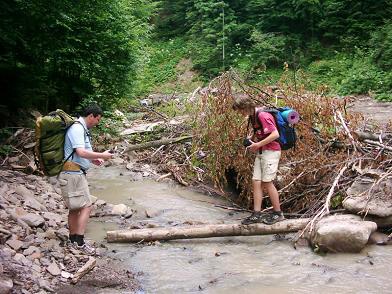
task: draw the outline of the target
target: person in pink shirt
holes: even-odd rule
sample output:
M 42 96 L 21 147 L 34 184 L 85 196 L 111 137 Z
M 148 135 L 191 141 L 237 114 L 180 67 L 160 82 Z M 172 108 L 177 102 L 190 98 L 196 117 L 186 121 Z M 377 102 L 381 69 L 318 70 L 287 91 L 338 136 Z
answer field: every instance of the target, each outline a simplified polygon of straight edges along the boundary
M 257 107 L 253 100 L 246 96 L 242 96 L 235 99 L 232 109 L 239 112 L 244 116 L 248 116 L 253 128 L 253 136 L 247 139 L 248 143 L 246 148 L 255 153 L 256 153 L 252 180 L 253 188 L 253 204 L 254 212 L 248 217 L 243 220 L 241 224 L 261 223 L 272 224 L 285 219 L 280 207 L 279 195 L 273 181 L 276 177 L 281 153 L 281 148 L 278 141 L 279 135 L 275 120 L 271 113 L 263 112 L 263 108 Z M 272 213 L 264 214 L 261 213 L 262 207 L 263 192 L 266 192 L 270 198 L 273 209 Z

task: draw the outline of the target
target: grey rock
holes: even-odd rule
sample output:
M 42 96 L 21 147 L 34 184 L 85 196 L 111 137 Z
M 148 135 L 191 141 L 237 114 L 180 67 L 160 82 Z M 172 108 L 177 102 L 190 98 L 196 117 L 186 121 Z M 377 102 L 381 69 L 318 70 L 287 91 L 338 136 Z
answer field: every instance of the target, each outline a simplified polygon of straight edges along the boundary
M 39 287 L 49 292 L 54 292 L 54 291 L 51 287 L 50 283 L 46 280 L 42 279 L 39 279 L 38 282 Z
M 378 228 L 388 228 L 392 227 L 392 216 L 385 217 L 381 217 L 370 215 L 366 215 L 365 220 L 374 222 L 377 224 Z
M 19 253 L 16 253 L 14 257 L 13 256 L 13 260 L 19 264 L 26 266 L 31 266 L 32 262 L 26 258 L 23 254 Z
M 114 205 L 111 211 L 111 215 L 125 215 L 127 213 L 128 209 L 128 207 L 124 204 L 116 204 L 118 205 Z
M 20 249 L 23 245 L 24 243 L 22 241 L 15 239 L 11 239 L 7 241 L 6 244 L 10 247 L 16 251 Z
M 17 185 L 15 188 L 15 193 L 23 197 L 24 198 L 31 197 L 29 198 L 34 198 L 34 194 L 31 190 L 27 189 L 24 185 Z
M 383 245 L 387 245 L 389 240 L 387 235 L 383 233 L 377 232 L 373 232 L 370 236 L 368 242 L 370 244 Z
M 47 208 L 35 199 L 31 197 L 25 197 L 24 201 L 24 205 L 38 211 L 47 211 Z
M 10 279 L 6 277 L 0 277 L 0 293 L 4 294 L 11 293 L 11 291 L 13 287 L 13 281 Z
M 72 278 L 73 276 L 74 275 L 66 271 L 62 271 L 61 274 L 62 277 L 66 279 Z
M 324 218 L 318 222 L 315 228 L 315 231 L 311 237 L 311 241 L 314 246 L 319 248 L 323 251 L 332 252 L 350 252 L 354 253 L 359 252 L 365 247 L 368 242 L 370 234 L 375 231 L 376 231 L 377 227 L 376 223 L 364 221 L 359 217 L 354 215 L 332 215 Z
M 55 276 L 57 276 L 61 274 L 61 271 L 57 264 L 58 263 L 52 262 L 47 268 L 46 270 L 52 275 Z
M 98 199 L 95 203 L 95 204 L 97 207 L 101 206 L 106 205 L 106 201 L 102 200 L 103 199 Z
M 35 190 L 36 187 L 35 186 L 30 184 L 26 184 L 25 186 L 27 186 L 25 187 L 31 190 Z
M 38 252 L 36 253 L 40 253 L 40 249 L 38 247 L 34 246 L 31 246 L 29 247 L 23 251 L 23 255 L 28 256 L 32 254 Z
M 41 225 L 44 224 L 45 221 L 44 218 L 39 215 L 31 213 L 27 213 L 27 214 L 20 217 L 23 221 L 27 223 L 30 227 L 36 227 Z
M 56 229 L 55 233 L 58 238 L 63 241 L 64 241 L 68 240 L 68 236 L 69 234 L 68 229 L 64 228 L 61 228 L 57 230 Z
M 6 247 L 4 247 L 0 252 L 2 257 L 3 255 L 5 259 L 11 259 L 16 253 L 16 251 L 10 248 Z
M 56 236 L 56 231 L 58 231 L 52 228 L 48 228 L 46 232 L 45 233 L 45 238 L 50 239 L 55 239 L 57 235 Z
M 40 245 L 41 249 L 47 251 L 60 251 L 61 249 L 59 245 L 59 241 L 56 239 L 50 239 L 50 240 L 42 242 Z
M 376 179 L 365 177 L 357 178 L 347 192 L 348 197 L 343 201 L 343 207 L 347 210 L 353 213 L 360 213 L 365 214 L 365 213 L 381 217 L 385 217 L 392 216 L 392 178 L 387 178 L 376 184 Z

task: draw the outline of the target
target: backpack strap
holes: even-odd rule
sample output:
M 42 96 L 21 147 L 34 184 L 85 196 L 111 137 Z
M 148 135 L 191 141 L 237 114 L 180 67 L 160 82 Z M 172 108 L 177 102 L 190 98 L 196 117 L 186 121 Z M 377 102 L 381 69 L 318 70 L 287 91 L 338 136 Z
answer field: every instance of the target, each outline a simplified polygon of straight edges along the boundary
M 76 120 L 71 126 L 69 126 L 66 132 L 68 132 L 68 130 L 73 124 L 77 123 L 81 125 L 83 127 L 84 131 L 84 138 L 88 137 L 89 139 L 90 144 L 91 144 L 90 135 L 90 134 L 87 129 L 86 129 L 82 123 Z M 67 162 L 71 157 L 73 160 L 73 156 L 76 151 L 76 148 L 74 148 L 70 155 L 65 159 L 67 160 L 64 160 L 63 165 L 64 167 L 65 162 Z

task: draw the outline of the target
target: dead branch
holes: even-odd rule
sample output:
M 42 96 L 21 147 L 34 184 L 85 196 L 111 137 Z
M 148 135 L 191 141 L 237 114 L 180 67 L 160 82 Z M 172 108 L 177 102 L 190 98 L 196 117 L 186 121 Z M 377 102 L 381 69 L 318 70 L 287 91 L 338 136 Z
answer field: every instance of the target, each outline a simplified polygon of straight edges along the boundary
M 88 261 L 78 270 L 72 279 L 72 284 L 76 284 L 83 276 L 93 269 L 96 265 L 96 260 L 95 258 L 90 256 Z
M 132 145 L 126 148 L 125 152 L 130 152 L 132 151 L 145 149 L 153 147 L 157 147 L 162 145 L 166 145 L 184 142 L 185 141 L 190 141 L 192 138 L 192 136 L 183 136 L 181 137 L 173 138 L 169 138 L 160 140 L 147 142 L 139 144 Z

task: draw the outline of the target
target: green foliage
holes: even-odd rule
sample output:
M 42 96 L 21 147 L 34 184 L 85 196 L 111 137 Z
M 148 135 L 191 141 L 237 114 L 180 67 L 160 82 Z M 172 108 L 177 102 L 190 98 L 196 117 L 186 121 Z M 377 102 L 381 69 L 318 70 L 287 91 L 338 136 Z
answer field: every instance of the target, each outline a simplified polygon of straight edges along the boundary
M 152 91 L 156 91 L 160 85 L 176 79 L 177 75 L 176 67 L 180 60 L 187 55 L 187 43 L 181 38 L 177 38 L 161 42 L 152 41 L 145 48 L 145 53 L 140 63 L 140 67 L 138 73 L 138 78 L 135 82 L 134 95 L 139 96 L 144 95 Z
M 262 33 L 256 30 L 251 33 L 250 39 L 253 44 L 251 48 L 251 54 L 254 58 L 252 59 L 255 66 L 277 64 L 287 56 L 285 51 L 287 38 L 281 35 L 277 35 L 273 33 Z
M 392 74 L 381 69 L 373 62 L 369 53 L 365 53 L 358 49 L 356 54 L 338 54 L 333 58 L 321 60 L 313 63 L 309 65 L 307 72 L 314 85 L 327 85 L 331 92 L 341 95 L 356 94 L 370 94 L 381 100 L 392 100 Z
M 370 41 L 370 46 L 372 49 L 372 60 L 382 69 L 387 71 L 392 68 L 392 22 L 390 22 L 381 28 L 381 29 L 374 32 Z
M 306 0 L 284 1 L 277 0 L 223 1 L 201 0 L 162 0 L 159 5 L 158 16 L 155 21 L 158 28 L 159 36 L 185 36 L 189 39 L 188 43 L 195 68 L 199 70 L 205 77 L 212 77 L 231 66 L 238 66 L 242 68 L 258 68 L 263 65 L 280 67 L 284 62 L 305 66 L 309 63 L 323 58 L 327 58 L 333 50 L 343 51 L 350 54 L 355 53 L 356 47 L 365 48 L 372 33 L 378 32 L 392 13 L 392 2 L 388 0 L 375 1 L 315 0 Z M 391 29 L 385 24 L 385 29 L 373 38 L 386 40 L 372 44 L 382 43 L 381 53 L 376 53 L 375 57 L 384 56 L 382 60 L 386 61 L 391 60 L 389 52 L 388 41 Z M 380 67 L 382 62 L 380 58 Z
M 375 92 L 379 89 L 381 80 L 380 72 L 374 64 L 370 63 L 368 57 L 364 57 L 360 58 L 359 55 L 357 59 L 352 60 L 352 65 L 347 69 L 345 77 L 342 80 L 338 91 L 343 94 L 366 94 L 370 92 Z
M 2 4 L 1 11 L 2 25 L 0 30 L 2 42 L 0 49 L 0 77 L 7 77 L 5 93 L 11 102 L 9 106 L 13 108 L 34 106 L 46 112 L 51 109 L 67 106 L 72 109 L 85 98 L 93 98 L 106 108 L 115 100 L 129 93 L 132 80 L 135 76 L 135 64 L 143 41 L 148 35 L 149 29 L 148 20 L 154 8 L 148 0 L 94 1 L 46 1 L 28 0 L 26 1 L 14 1 Z
M 9 155 L 12 151 L 12 146 L 8 144 L 5 144 L 7 139 L 12 135 L 11 129 L 7 128 L 1 128 L 0 131 L 0 157 L 3 157 Z
M 331 206 L 334 210 L 335 209 L 342 205 L 342 203 L 344 199 L 342 195 L 343 194 L 336 194 L 331 200 Z

